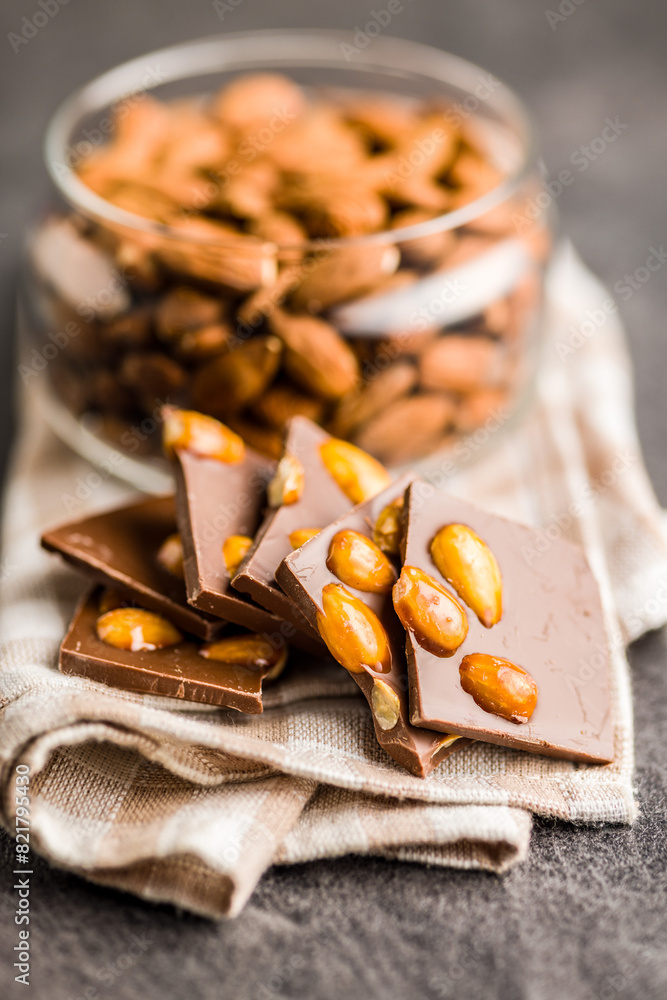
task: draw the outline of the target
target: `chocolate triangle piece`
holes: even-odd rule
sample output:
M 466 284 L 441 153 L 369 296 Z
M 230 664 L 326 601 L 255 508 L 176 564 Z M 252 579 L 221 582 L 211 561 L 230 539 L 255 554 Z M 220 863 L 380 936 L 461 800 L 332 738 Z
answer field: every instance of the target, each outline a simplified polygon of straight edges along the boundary
M 303 484 L 300 496 L 294 501 L 270 508 L 265 517 L 252 546 L 233 581 L 234 588 L 248 594 L 258 603 L 298 627 L 304 628 L 304 616 L 291 599 L 277 585 L 275 574 L 280 563 L 293 549 L 289 536 L 296 531 L 306 529 L 320 529 L 351 508 L 352 503 L 333 478 L 323 463 L 319 446 L 332 439 L 324 430 L 305 417 L 293 417 L 289 424 L 285 442 L 284 454 L 296 460 L 303 474 Z M 306 628 L 318 635 L 309 625 L 305 624 Z
M 390 655 L 382 670 L 373 670 L 366 666 L 349 672 L 367 699 L 372 712 L 378 743 L 397 763 L 413 774 L 425 778 L 448 755 L 470 742 L 412 726 L 409 721 L 408 682 L 404 650 L 405 633 L 393 609 L 391 590 L 373 593 L 342 583 L 347 592 L 361 601 L 378 619 L 386 634 Z M 341 579 L 327 566 L 332 540 L 342 531 L 352 531 L 372 540 L 374 524 L 385 507 L 402 498 L 414 475 L 406 474 L 373 498 L 358 505 L 321 530 L 317 535 L 284 559 L 277 572 L 278 581 L 285 591 L 301 608 L 313 627 L 318 627 L 318 613 L 324 614 L 323 589 L 329 585 L 341 586 Z
M 164 539 L 177 531 L 174 501 L 171 496 L 144 500 L 60 526 L 44 533 L 40 542 L 45 549 L 59 554 L 69 563 L 101 583 L 122 590 L 144 607 L 162 614 L 180 628 L 205 640 L 213 640 L 225 627 L 225 622 L 188 604 L 184 580 L 164 569 L 156 557 Z
M 272 667 L 247 667 L 206 658 L 200 654 L 201 644 L 187 638 L 175 645 L 153 650 L 123 650 L 109 645 L 98 638 L 96 630 L 100 592 L 96 589 L 85 596 L 76 611 L 60 649 L 59 668 L 63 673 L 83 677 L 121 689 L 220 706 L 251 714 L 262 713 L 262 683 Z
M 438 656 L 420 644 L 415 628 L 407 628 L 407 645 L 411 714 L 413 724 L 545 755 L 585 762 L 613 761 L 613 736 L 609 684 L 609 653 L 598 586 L 581 549 L 558 537 L 544 546 L 544 535 L 532 528 L 498 517 L 418 481 L 411 485 L 407 495 L 407 524 L 404 539 L 404 566 L 422 570 L 454 596 L 467 615 L 469 633 L 451 656 Z M 489 549 L 500 571 L 501 588 L 491 586 L 493 614 L 478 599 L 490 582 Z M 441 572 L 430 551 L 437 534 L 442 544 L 434 550 Z

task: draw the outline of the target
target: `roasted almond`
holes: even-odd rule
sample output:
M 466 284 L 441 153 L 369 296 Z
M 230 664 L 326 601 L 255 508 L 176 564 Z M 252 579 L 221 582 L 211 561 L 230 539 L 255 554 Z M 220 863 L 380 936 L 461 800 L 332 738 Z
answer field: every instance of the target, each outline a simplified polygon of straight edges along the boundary
M 371 697 L 371 706 L 374 718 L 380 728 L 384 731 L 388 731 L 394 728 L 400 719 L 400 701 L 396 692 L 383 680 L 375 677 Z
M 499 566 L 493 553 L 486 543 L 467 525 L 452 523 L 441 528 L 433 539 L 430 550 L 433 561 L 440 572 L 487 629 L 498 623 L 502 615 L 502 580 Z
M 297 529 L 289 534 L 289 540 L 291 547 L 296 550 L 320 532 L 321 528 L 306 528 L 302 529 Z
M 356 394 L 350 393 L 345 396 L 337 407 L 330 425 L 333 434 L 347 436 L 384 409 L 391 403 L 403 397 L 413 389 L 418 380 L 417 369 L 413 363 L 398 360 L 390 364 L 384 371 L 380 371 L 362 387 Z
M 281 458 L 274 476 L 267 488 L 267 498 L 271 507 L 277 508 L 283 505 L 290 505 L 298 501 L 302 495 L 305 482 L 305 475 L 303 466 L 300 460 L 290 452 L 286 452 Z
M 497 384 L 502 376 L 500 355 L 497 345 L 489 339 L 475 336 L 450 334 L 436 339 L 425 350 L 419 358 L 420 380 L 423 387 L 427 389 L 448 391 L 465 393 L 485 386 Z
M 359 598 L 349 592 L 343 585 L 330 583 L 324 587 L 322 593 L 322 611 L 317 611 L 317 626 L 321 636 L 334 658 L 350 672 L 361 673 L 368 670 L 386 674 L 391 668 L 391 655 L 388 637 L 382 624 L 373 611 Z
M 301 115 L 305 105 L 305 98 L 302 90 L 296 83 L 281 74 L 267 73 L 241 75 L 224 87 L 213 101 L 213 113 L 225 124 L 230 125 L 244 133 L 264 125 L 279 114 L 285 117 L 278 119 L 283 127 L 285 118 L 289 122 Z
M 388 593 L 396 580 L 396 571 L 387 557 L 373 541 L 363 534 L 350 529 L 346 529 L 336 533 L 331 541 L 326 564 L 330 571 L 343 583 L 358 590 L 375 593 Z
M 375 543 L 381 551 L 389 555 L 399 555 L 403 532 L 403 516 L 404 498 L 400 497 L 383 508 L 374 524 L 373 537 Z
M 245 445 L 240 437 L 223 424 L 213 418 L 198 412 L 178 409 L 166 408 L 163 411 L 164 422 L 163 427 L 163 446 L 168 457 L 172 456 L 175 450 L 181 449 L 203 457 L 207 457 L 231 464 L 237 463 L 243 460 L 245 453 Z
M 285 370 L 306 392 L 310 392 L 327 400 L 339 399 L 354 388 L 359 376 L 357 359 L 349 346 L 331 325 L 316 317 L 291 315 L 276 308 L 269 317 L 269 323 L 273 331 L 282 341 L 285 346 Z
M 320 453 L 323 463 L 338 485 L 355 505 L 374 496 L 391 483 L 391 478 L 386 469 L 374 458 L 361 449 L 350 443 L 336 438 L 330 438 L 320 446 Z
M 450 397 L 436 393 L 420 393 L 394 401 L 380 412 L 355 434 L 355 441 L 359 446 L 375 455 L 389 465 L 396 465 L 408 461 L 413 457 L 428 453 L 441 438 L 455 418 L 455 405 Z
M 320 259 L 304 262 L 301 269 L 303 276 L 291 296 L 290 303 L 297 310 L 316 312 L 325 310 L 338 303 L 367 292 L 396 270 L 400 259 L 399 251 L 393 246 L 372 245 L 333 248 Z
M 468 634 L 468 623 L 465 611 L 448 591 L 432 577 L 417 567 L 404 566 L 398 580 L 393 589 L 393 601 L 395 610 L 405 629 L 411 632 L 418 644 L 434 655 L 440 657 L 450 657 L 462 644 Z
M 472 697 L 476 704 L 486 712 L 497 715 L 514 723 L 520 724 L 528 722 L 536 706 L 538 694 L 537 684 L 531 675 L 522 668 L 505 659 L 481 653 L 465 655 L 459 667 L 460 680 L 462 689 Z
M 322 400 L 302 392 L 289 383 L 280 382 L 270 386 L 254 404 L 253 411 L 257 417 L 270 426 L 282 431 L 290 419 L 295 416 L 304 416 L 318 423 L 324 414 L 325 404 Z
M 225 419 L 238 413 L 259 397 L 275 375 L 280 364 L 282 349 L 280 339 L 272 336 L 255 336 L 202 366 L 197 373 L 192 383 L 192 397 L 195 405 L 213 416 Z
M 274 648 L 261 634 L 247 634 L 228 637 L 201 647 L 198 653 L 205 658 L 248 669 L 267 669 L 266 679 L 272 679 L 281 673 L 287 659 L 287 649 L 284 645 L 278 649 Z
M 106 612 L 99 617 L 96 624 L 97 636 L 105 643 L 116 648 L 135 652 L 156 650 L 177 644 L 182 640 L 183 636 L 169 621 L 160 615 L 140 608 L 130 607 L 120 607 Z
M 179 533 L 172 533 L 164 540 L 157 553 L 157 561 L 171 574 L 182 579 L 184 576 L 184 557 L 182 541 Z
M 235 534 L 228 536 L 224 541 L 222 545 L 222 555 L 229 577 L 231 578 L 236 575 L 239 567 L 253 543 L 253 539 L 248 536 Z

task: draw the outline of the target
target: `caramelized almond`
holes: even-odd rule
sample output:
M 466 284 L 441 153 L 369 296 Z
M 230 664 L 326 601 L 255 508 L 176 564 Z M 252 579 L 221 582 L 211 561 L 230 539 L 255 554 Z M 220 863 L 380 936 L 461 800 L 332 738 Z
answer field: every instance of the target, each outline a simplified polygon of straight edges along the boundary
M 470 694 L 477 705 L 486 712 L 497 715 L 514 723 L 520 724 L 528 722 L 537 704 L 538 690 L 536 682 L 530 674 L 522 668 L 505 659 L 481 653 L 473 653 L 464 657 L 459 667 L 461 686 L 466 693 Z
M 393 589 L 393 601 L 396 612 L 404 627 L 411 632 L 418 643 L 429 652 L 440 657 L 450 657 L 465 640 L 468 630 L 468 623 L 465 611 L 448 591 L 433 578 L 417 567 L 404 566 L 398 581 Z
M 391 476 L 381 463 L 358 447 L 340 439 L 332 438 L 320 445 L 320 455 L 325 466 L 339 486 L 355 505 L 374 496 L 391 483 Z
M 380 728 L 384 731 L 388 731 L 394 728 L 400 719 L 400 700 L 395 691 L 385 682 L 376 677 L 374 681 L 371 697 L 371 705 L 374 718 Z
M 403 529 L 402 520 L 402 513 L 404 505 L 404 497 L 400 497 L 386 506 L 380 513 L 375 523 L 373 537 L 375 544 L 385 553 L 389 555 L 399 555 Z
M 179 643 L 184 636 L 166 619 L 160 615 L 140 608 L 128 607 L 121 607 L 108 611 L 99 617 L 96 624 L 97 635 L 106 644 L 116 648 L 135 652 L 157 650 Z
M 226 568 L 230 578 L 236 575 L 239 567 L 253 543 L 253 539 L 247 536 L 241 535 L 230 535 L 224 541 L 222 547 L 222 553 Z
M 350 529 L 338 531 L 331 541 L 326 564 L 329 569 L 341 582 L 361 591 L 377 593 L 388 593 L 396 580 L 396 571 L 387 557 L 373 541 L 363 534 Z
M 172 457 L 175 450 L 181 449 L 203 457 L 212 458 L 232 465 L 243 460 L 245 453 L 245 445 L 241 438 L 218 420 L 195 411 L 167 408 L 163 411 L 164 420 L 163 431 L 163 447 L 168 457 Z
M 317 626 L 321 636 L 334 658 L 350 672 L 361 673 L 368 670 L 386 674 L 391 668 L 391 655 L 388 637 L 382 624 L 373 611 L 360 599 L 348 591 L 343 585 L 330 583 L 324 587 L 322 593 L 322 612 L 317 611 Z
M 298 549 L 309 540 L 317 535 L 321 529 L 319 528 L 307 528 L 303 529 L 297 529 L 289 534 L 289 542 L 293 549 Z
M 486 543 L 467 525 L 453 523 L 443 527 L 435 536 L 430 547 L 432 559 L 440 572 L 486 628 L 490 628 L 499 621 L 502 615 L 502 578 L 496 558 Z
M 284 645 L 279 649 L 274 648 L 261 634 L 248 634 L 228 637 L 204 646 L 199 650 L 199 654 L 206 658 L 249 669 L 268 669 L 267 678 L 271 679 L 278 676 L 284 667 L 287 659 L 287 649 Z
M 305 483 L 305 475 L 303 465 L 297 457 L 289 452 L 286 452 L 281 459 L 275 474 L 267 488 L 267 495 L 270 506 L 275 508 L 285 505 L 290 505 L 298 501 L 302 495 Z
M 182 541 L 179 533 L 172 533 L 163 542 L 157 554 L 157 561 L 171 574 L 182 579 L 184 576 L 184 569 L 183 562 L 184 558 Z

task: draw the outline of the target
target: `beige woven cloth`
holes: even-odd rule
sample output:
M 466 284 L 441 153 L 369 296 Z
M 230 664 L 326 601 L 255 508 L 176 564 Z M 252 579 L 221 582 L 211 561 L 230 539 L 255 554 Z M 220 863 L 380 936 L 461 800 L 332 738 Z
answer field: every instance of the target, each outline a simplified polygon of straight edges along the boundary
M 376 745 L 367 707 L 348 676 L 334 665 L 318 672 L 305 665 L 283 678 L 268 697 L 265 714 L 254 717 L 150 696 L 132 695 L 57 673 L 57 650 L 83 581 L 37 547 L 40 529 L 71 516 L 64 505 L 89 490 L 80 513 L 110 506 L 129 495 L 129 489 L 105 475 L 89 480 L 91 468 L 60 445 L 29 405 L 23 408 L 23 425 L 6 499 L 0 609 L 0 770 L 3 825 L 14 828 L 13 770 L 20 761 L 30 766 L 31 847 L 59 866 L 151 899 L 167 901 L 214 918 L 239 913 L 266 867 L 355 852 L 438 865 L 503 871 L 526 856 L 533 813 L 580 822 L 630 823 L 634 817 L 631 695 L 624 643 L 667 619 L 667 554 L 658 508 L 643 467 L 633 423 L 629 367 L 619 323 L 612 316 L 589 337 L 585 317 L 609 296 L 567 251 L 555 266 L 550 283 L 550 321 L 543 374 L 535 402 L 521 423 L 502 434 L 479 433 L 480 448 L 489 437 L 496 446 L 448 482 L 449 489 L 504 514 L 542 527 L 545 546 L 559 534 L 583 545 L 601 584 L 612 652 L 611 684 L 615 725 L 615 763 L 604 767 L 578 765 L 477 743 L 451 756 L 425 781 L 403 772 Z M 577 345 L 562 361 L 556 344 Z

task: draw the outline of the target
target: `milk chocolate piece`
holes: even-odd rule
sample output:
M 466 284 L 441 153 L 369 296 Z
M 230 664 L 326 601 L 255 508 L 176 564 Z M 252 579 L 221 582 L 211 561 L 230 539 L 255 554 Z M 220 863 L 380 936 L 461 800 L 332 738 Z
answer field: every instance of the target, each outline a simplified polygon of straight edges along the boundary
M 248 594 L 265 607 L 298 627 L 312 629 L 297 606 L 277 585 L 275 576 L 278 566 L 293 549 L 288 536 L 297 529 L 322 528 L 351 508 L 352 504 L 325 467 L 320 455 L 320 446 L 331 437 L 307 418 L 296 416 L 290 420 L 285 441 L 285 452 L 295 457 L 303 466 L 304 482 L 302 494 L 295 502 L 269 509 L 250 549 L 233 582 L 235 588 Z M 319 643 L 319 634 L 314 630 Z
M 62 673 L 85 677 L 116 688 L 220 706 L 252 714 L 262 713 L 262 681 L 272 667 L 254 668 L 207 659 L 199 653 L 201 644 L 188 638 L 177 645 L 150 651 L 122 650 L 111 646 L 99 639 L 96 632 L 96 623 L 99 616 L 99 589 L 84 596 L 77 609 L 60 648 L 59 668 Z
M 205 640 L 215 639 L 225 629 L 225 622 L 188 605 L 184 581 L 166 570 L 157 560 L 157 553 L 164 540 L 177 530 L 173 497 L 164 497 L 136 502 L 110 511 L 63 525 L 44 533 L 40 542 L 45 549 L 60 554 L 66 561 L 96 580 L 126 593 L 142 606 L 165 616 L 178 627 Z
M 346 586 L 348 591 L 361 599 L 379 618 L 388 636 L 391 655 L 390 670 L 381 674 L 366 668 L 362 673 L 350 673 L 369 702 L 373 716 L 378 743 L 398 764 L 419 777 L 426 777 L 446 756 L 470 742 L 416 727 L 409 723 L 408 682 L 404 650 L 405 634 L 393 608 L 391 593 L 369 593 Z M 328 584 L 341 582 L 325 565 L 331 541 L 340 530 L 351 529 L 372 539 L 374 523 L 384 507 L 403 495 L 414 475 L 408 473 L 373 498 L 357 506 L 320 531 L 318 535 L 285 558 L 276 574 L 282 587 L 301 608 L 310 622 L 317 628 L 317 611 L 322 612 L 322 590 Z M 391 730 L 382 729 L 372 700 L 376 678 L 391 688 L 398 698 L 401 710 L 398 720 Z
M 275 470 L 274 463 L 247 448 L 242 462 L 229 464 L 182 450 L 176 452 L 176 513 L 184 551 L 185 584 L 190 604 L 198 609 L 254 631 L 281 638 L 309 651 L 322 653 L 322 645 L 302 620 L 298 628 L 233 589 L 222 553 L 223 542 L 231 535 L 245 535 L 253 537 L 260 523 L 266 502 L 266 485 Z
M 502 577 L 502 618 L 490 628 L 484 627 L 470 608 L 457 598 L 468 614 L 468 637 L 450 658 L 437 657 L 418 644 L 411 632 L 406 633 L 412 724 L 559 758 L 589 762 L 613 761 L 613 735 L 608 679 L 608 648 L 598 587 L 581 549 L 562 539 L 554 539 L 545 549 L 540 532 L 491 514 L 418 481 L 407 491 L 407 527 L 404 539 L 404 565 L 419 567 L 457 596 L 435 566 L 430 554 L 431 541 L 440 529 L 451 522 L 467 525 L 483 539 L 496 557 Z M 529 672 L 538 686 L 537 705 L 527 724 L 518 724 L 483 710 L 461 686 L 458 667 L 464 656 L 478 653 L 501 657 Z

